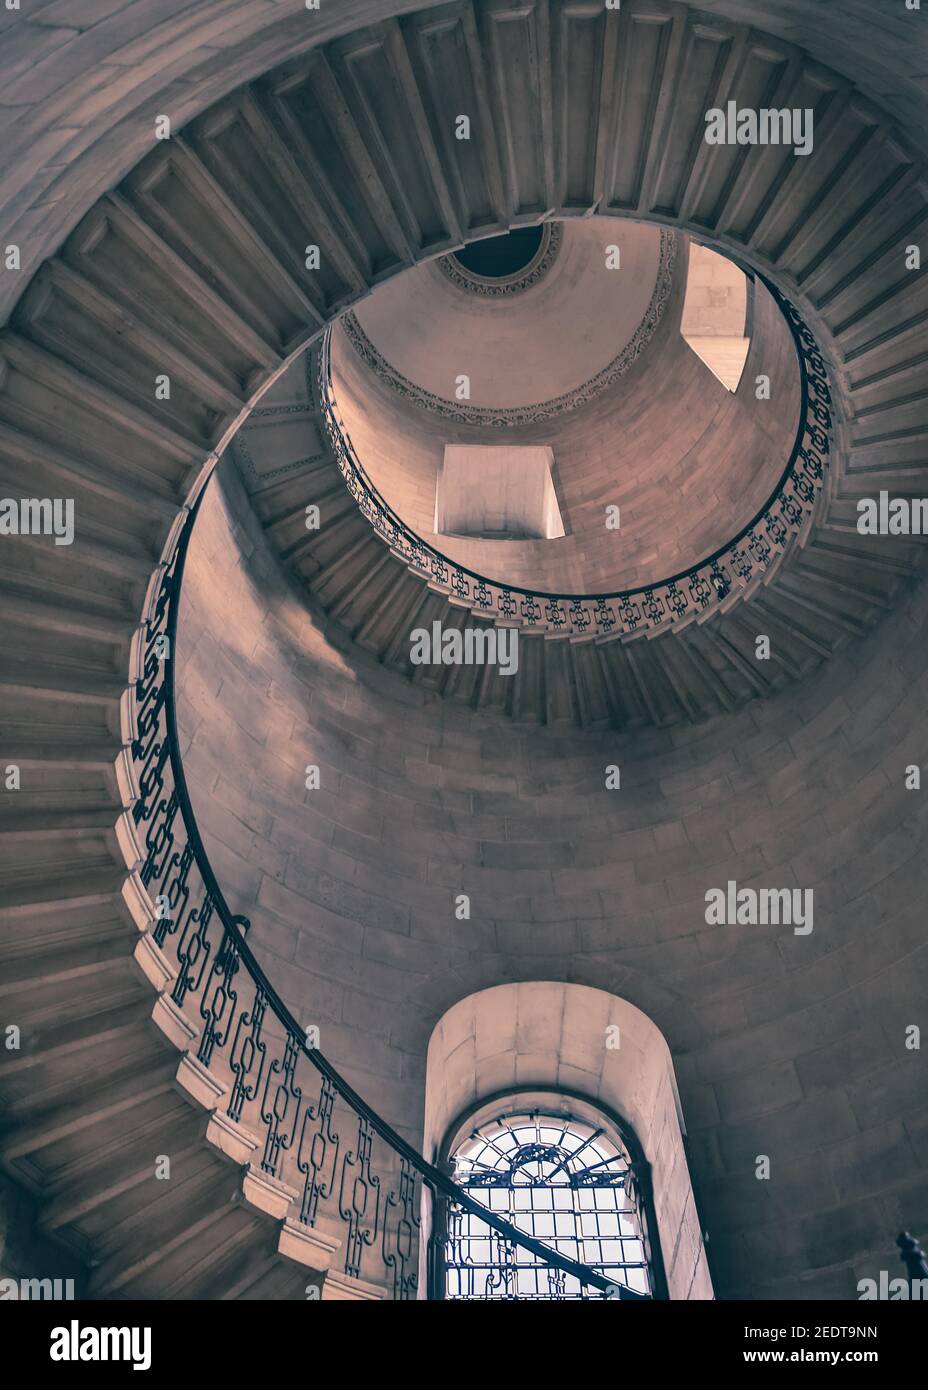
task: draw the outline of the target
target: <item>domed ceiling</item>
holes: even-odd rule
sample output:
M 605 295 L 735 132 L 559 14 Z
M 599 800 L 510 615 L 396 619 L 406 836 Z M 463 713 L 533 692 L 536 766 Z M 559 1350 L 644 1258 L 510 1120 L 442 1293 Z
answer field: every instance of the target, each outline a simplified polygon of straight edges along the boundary
M 605 387 L 621 367 L 623 353 L 633 344 L 637 351 L 656 326 L 670 291 L 675 238 L 653 226 L 600 218 L 548 224 L 538 254 L 524 267 L 494 280 L 469 271 L 455 256 L 441 257 L 377 288 L 347 319 L 347 330 L 372 367 L 413 400 L 460 416 L 462 403 L 455 384 L 462 373 L 470 380 L 465 416 L 473 420 L 494 407 L 509 411 L 565 399 L 584 388 L 587 395 Z M 483 249 L 479 241 L 467 247 L 468 254 Z M 496 247 L 512 238 L 491 238 Z
M 762 508 L 779 481 L 793 444 L 798 416 L 799 375 L 791 333 L 770 294 L 729 261 L 714 257 L 740 284 L 742 324 L 748 282 L 752 326 L 744 371 L 730 390 L 690 345 L 681 328 L 689 291 L 690 238 L 658 227 L 593 217 L 564 223 L 525 269 L 500 277 L 498 295 L 490 278 L 476 276 L 452 256 L 409 272 L 373 292 L 332 334 L 332 383 L 336 404 L 365 473 L 399 518 L 448 558 L 494 580 L 548 592 L 602 593 L 659 582 L 697 563 L 731 540 Z M 489 539 L 487 529 L 441 525 L 445 451 L 467 445 L 472 463 L 475 512 L 487 513 L 487 490 L 498 475 L 493 447 L 515 453 L 530 446 L 548 451 L 560 525 L 557 530 Z M 712 296 L 721 292 L 714 284 L 695 320 L 701 331 L 712 330 Z M 769 393 L 758 399 L 754 386 L 760 376 L 769 378 Z M 465 376 L 471 395 L 455 399 L 455 385 Z

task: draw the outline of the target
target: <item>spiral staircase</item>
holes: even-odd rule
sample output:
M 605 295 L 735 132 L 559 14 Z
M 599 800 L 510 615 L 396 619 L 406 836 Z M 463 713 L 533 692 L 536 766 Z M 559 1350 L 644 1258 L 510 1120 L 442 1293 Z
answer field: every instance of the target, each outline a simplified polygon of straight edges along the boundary
M 728 612 L 633 643 L 533 639 L 522 679 L 506 697 L 489 683 L 454 694 L 525 720 L 623 726 L 702 717 L 798 679 L 877 619 L 918 566 L 918 547 L 857 535 L 855 500 L 886 489 L 901 497 L 926 491 L 928 412 L 923 346 L 928 280 L 905 266 L 905 246 L 925 239 L 928 185 L 923 160 L 852 85 L 779 40 L 698 12 L 629 1 L 618 14 L 568 3 L 509 7 L 488 0 L 435 6 L 332 41 L 241 88 L 157 146 L 86 214 L 25 288 L 0 343 L 0 456 L 5 496 L 71 496 L 79 522 L 70 548 L 37 536 L 2 545 L 2 764 L 21 767 L 23 787 L 0 804 L 2 1016 L 21 1027 L 22 1045 L 0 1062 L 3 1170 L 35 1197 L 41 1227 L 87 1268 L 90 1297 L 303 1298 L 311 1284 L 328 1300 L 394 1297 L 395 1285 L 345 1269 L 339 1235 L 307 1224 L 299 1192 L 258 1160 L 265 1136 L 226 1120 L 229 1074 L 198 1059 L 205 1016 L 171 998 L 185 968 L 158 943 L 158 910 L 140 874 L 147 850 L 132 808 L 145 798 L 134 753 L 152 610 L 189 515 L 183 512 L 259 392 L 341 311 L 389 275 L 499 228 L 589 213 L 650 219 L 688 231 L 758 267 L 797 307 L 828 362 L 834 418 L 830 465 L 815 521 L 769 583 Z M 415 621 L 455 620 L 449 598 L 388 547 L 357 508 L 330 448 L 308 469 L 262 495 L 258 511 L 284 558 L 331 617 L 387 664 L 400 664 L 399 634 Z M 808 159 L 774 147 L 706 146 L 703 112 L 727 103 L 815 108 L 816 142 Z M 774 633 L 777 675 L 759 675 L 751 653 L 756 630 Z M 323 504 L 330 523 L 314 538 L 295 540 L 308 501 Z M 170 1156 L 175 1177 L 163 1186 L 152 1175 L 152 1153 Z M 453 140 L 455 115 L 474 112 L 472 142 Z M 305 271 L 306 243 L 320 246 L 321 270 Z M 156 400 L 155 377 L 171 377 L 170 399 Z
M 894 579 L 909 570 L 893 546 L 867 547 L 852 525 L 849 544 L 836 549 L 814 521 L 825 509 L 819 496 L 777 549 L 758 565 L 743 538 L 734 537 L 721 557 L 676 576 L 672 590 L 666 582 L 581 603 L 568 597 L 497 584 L 488 598 L 476 576 L 414 536 L 370 482 L 338 412 L 326 342 L 311 373 L 316 384 L 303 414 L 308 439 L 326 441 L 304 466 L 289 469 L 283 480 L 254 492 L 253 505 L 285 567 L 357 645 L 420 685 L 471 706 L 503 712 L 521 723 L 620 729 L 700 720 L 773 692 L 808 673 L 891 606 Z M 470 616 L 520 629 L 520 664 L 512 680 L 485 668 L 415 666 L 410 663 L 408 634 L 413 627 L 462 628 Z M 719 602 L 711 602 L 721 565 L 740 563 L 747 570 Z M 777 525 L 778 505 L 769 503 L 760 522 L 745 530 L 756 548 Z M 262 455 L 262 424 L 274 430 L 275 412 L 249 422 L 249 459 Z M 755 639 L 761 631 L 772 637 L 773 671 L 767 676 L 755 659 Z M 807 388 L 803 400 L 807 420 L 798 432 L 794 461 L 816 427 Z M 317 531 L 306 531 L 306 498 L 318 506 L 327 523 Z M 697 586 L 703 603 L 680 593 Z M 668 404 L 657 398 L 652 405 L 657 418 Z

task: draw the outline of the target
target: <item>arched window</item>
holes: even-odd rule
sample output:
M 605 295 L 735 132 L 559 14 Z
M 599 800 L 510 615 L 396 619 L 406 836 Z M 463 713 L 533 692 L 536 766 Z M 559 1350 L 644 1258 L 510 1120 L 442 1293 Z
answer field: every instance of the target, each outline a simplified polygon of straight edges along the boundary
M 589 986 L 555 981 L 523 981 L 476 990 L 448 1008 L 431 1033 L 427 1060 L 423 1153 L 469 1190 L 469 1198 L 508 1216 L 513 1223 L 565 1252 L 572 1248 L 576 1262 L 619 1271 L 613 1282 L 658 1299 L 712 1300 L 713 1288 L 687 1157 L 683 1119 L 670 1049 L 657 1024 L 629 1001 Z M 471 1229 L 452 1200 L 423 1201 L 419 1286 L 429 1298 L 578 1298 L 582 1290 L 558 1287 L 558 1271 L 521 1269 L 539 1261 L 520 1256 L 515 1269 L 507 1267 L 508 1253 L 488 1230 Z M 569 1150 L 564 1167 L 552 1162 L 550 1174 L 514 1162 L 517 1122 L 543 1130 L 542 1143 Z M 594 1136 L 603 1160 L 597 1169 L 577 1142 Z M 622 1165 L 631 1172 L 621 1185 L 612 1177 Z M 494 1159 L 489 1144 L 495 1133 L 501 1155 Z M 643 1259 L 633 1242 L 641 1238 Z M 546 1221 L 550 1235 L 539 1234 Z
M 649 1257 L 647 1164 L 634 1162 L 620 1132 L 604 1118 L 590 1117 L 584 1118 L 574 1114 L 516 1110 L 486 1121 L 456 1141 L 449 1155 L 456 1181 L 469 1196 L 564 1256 L 595 1269 L 612 1282 L 649 1296 L 662 1295 Z M 533 1300 L 581 1298 L 579 1281 L 521 1249 L 514 1249 L 476 1216 L 451 1203 L 444 1213 L 444 1297 L 454 1300 Z

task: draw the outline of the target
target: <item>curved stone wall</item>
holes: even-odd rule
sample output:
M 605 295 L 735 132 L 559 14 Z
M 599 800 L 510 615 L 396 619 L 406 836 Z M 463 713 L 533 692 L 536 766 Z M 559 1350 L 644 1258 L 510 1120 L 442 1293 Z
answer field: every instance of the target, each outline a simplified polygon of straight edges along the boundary
M 303 1022 L 320 1026 L 322 1049 L 412 1142 L 422 1143 L 425 1056 L 430 1033 L 445 1010 L 477 990 L 512 981 L 567 981 L 609 990 L 647 1014 L 669 1041 L 689 1133 L 691 1171 L 708 1236 L 713 1283 L 721 1298 L 856 1297 L 856 1280 L 891 1266 L 895 1231 L 928 1223 L 928 1125 L 923 1054 L 906 1046 L 906 1028 L 923 1020 L 928 955 L 923 927 L 928 819 L 920 791 L 906 790 L 906 768 L 928 760 L 928 651 L 922 638 L 928 590 L 914 591 L 881 628 L 795 690 L 700 726 L 619 737 L 520 730 L 447 704 L 337 644 L 283 580 L 236 483 L 212 483 L 191 547 L 178 643 L 185 763 L 203 836 L 233 909 L 251 917 L 253 942 L 281 994 Z M 782 926 L 707 925 L 705 893 L 733 881 L 742 887 L 813 890 L 815 928 L 807 935 Z M 621 790 L 605 791 L 604 768 L 621 767 Z M 459 894 L 470 897 L 469 921 L 454 916 Z M 305 789 L 308 765 L 320 768 L 320 789 Z M 769 1181 L 754 1176 L 763 1155 L 770 1159 Z
M 498 409 L 505 414 L 571 395 L 605 372 L 634 338 L 654 299 L 660 276 L 667 277 L 661 230 L 653 224 L 589 218 L 557 223 L 561 243 L 546 276 L 511 299 L 480 296 L 459 287 L 434 263 L 426 263 L 380 286 L 354 311 L 357 322 L 376 352 L 401 380 L 431 396 L 447 408 L 460 409 L 455 393 L 455 378 L 462 372 L 470 379 L 469 409 Z M 605 251 L 610 244 L 619 250 L 620 269 L 607 270 Z
M 783 317 L 766 288 L 757 281 L 751 345 L 738 391 L 730 393 L 695 354 L 680 334 L 680 317 L 686 289 L 687 237 L 678 235 L 672 285 L 662 317 L 639 358 L 600 395 L 576 409 L 537 422 L 492 428 L 449 420 L 409 399 L 358 355 L 346 330 L 336 325 L 332 340 L 332 379 L 339 412 L 360 462 L 383 497 L 400 517 L 447 556 L 489 578 L 555 592 L 594 593 L 656 582 L 697 563 L 726 543 L 762 508 L 781 476 L 793 446 L 799 410 L 799 374 L 793 342 Z M 495 541 L 434 535 L 436 482 L 446 443 L 477 445 L 543 444 L 554 449 L 557 498 L 567 534 L 555 540 Z M 615 237 L 614 222 L 594 217 L 589 225 L 604 239 Z M 621 529 L 606 528 L 606 506 L 620 507 Z M 586 329 L 582 318 L 560 328 L 565 341 Z M 769 376 L 769 400 L 755 398 L 756 377 Z M 406 275 L 386 288 L 401 296 Z M 623 273 L 601 270 L 608 283 Z

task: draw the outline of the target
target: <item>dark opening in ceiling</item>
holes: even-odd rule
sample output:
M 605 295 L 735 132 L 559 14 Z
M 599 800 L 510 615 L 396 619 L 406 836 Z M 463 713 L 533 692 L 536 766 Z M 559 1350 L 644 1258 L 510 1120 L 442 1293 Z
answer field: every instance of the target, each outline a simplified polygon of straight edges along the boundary
M 505 278 L 528 266 L 536 255 L 541 245 L 544 232 L 543 226 L 533 226 L 514 230 L 505 235 L 485 239 L 472 243 L 455 253 L 455 257 L 462 266 L 471 273 L 487 278 Z

